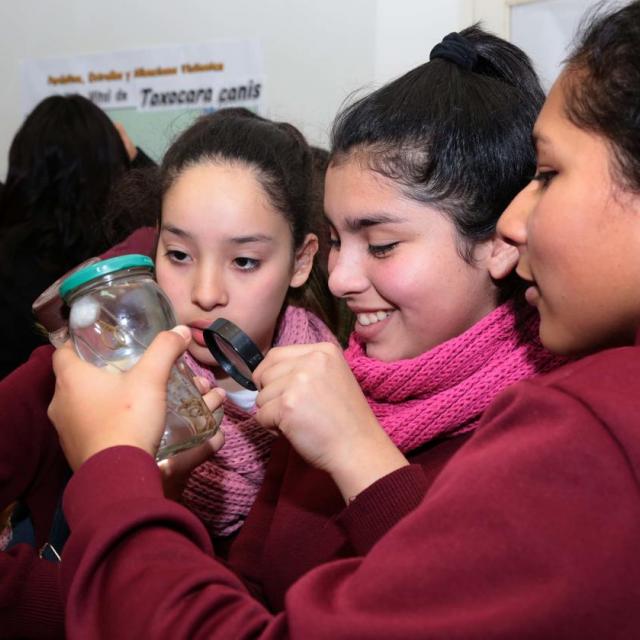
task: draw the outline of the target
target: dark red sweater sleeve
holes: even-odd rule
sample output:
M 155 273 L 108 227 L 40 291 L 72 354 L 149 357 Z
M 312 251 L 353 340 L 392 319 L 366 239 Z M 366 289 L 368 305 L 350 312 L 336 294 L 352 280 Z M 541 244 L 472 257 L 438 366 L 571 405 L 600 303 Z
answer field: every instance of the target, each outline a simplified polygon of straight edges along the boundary
M 43 346 L 33 352 L 29 360 L 0 382 L 0 510 L 19 500 L 28 506 L 34 524 L 37 548 L 47 540 L 56 506 L 61 495 L 68 470 L 67 465 L 59 445 L 57 434 L 47 415 L 47 409 L 53 394 L 55 383 L 51 362 L 53 347 Z M 64 638 L 63 610 L 59 581 L 59 565 L 39 558 L 35 549 L 28 545 L 19 545 L 6 552 L 0 552 L 0 638 Z M 154 228 L 141 228 L 106 253 L 104 258 L 129 253 L 142 253 L 153 256 L 156 234 Z
M 35 351 L 27 362 L 0 382 L 0 507 L 4 508 L 19 499 L 29 507 L 34 525 L 38 545 L 43 544 L 49 532 L 56 504 L 62 492 L 67 471 L 67 466 L 58 443 L 57 434 L 46 413 L 49 402 L 53 394 L 54 380 L 51 364 L 52 347 L 44 346 Z M 38 557 L 36 551 L 28 545 L 19 545 L 8 552 L 0 552 L 0 637 L 41 638 L 64 637 L 63 614 L 58 578 L 59 566 Z
M 134 253 L 146 255 L 153 258 L 157 239 L 157 231 L 152 227 L 143 227 L 133 232 L 124 240 L 111 248 L 100 256 L 103 259 Z
M 236 576 L 211 557 L 206 531 L 192 514 L 163 498 L 156 463 L 142 451 L 122 446 L 95 455 L 76 474 L 66 491 L 65 508 L 73 532 L 65 550 L 62 565 L 70 638 L 315 638 L 594 638 L 635 638 L 640 630 L 640 555 L 637 551 L 640 529 L 638 458 L 626 448 L 620 430 L 638 428 L 614 417 L 611 424 L 571 391 L 523 382 L 502 394 L 470 441 L 451 459 L 418 506 L 380 538 L 364 557 L 329 562 L 307 573 L 288 591 L 284 612 L 274 616 L 253 599 Z M 638 418 L 638 410 L 618 410 L 619 417 Z
M 419 505 L 427 490 L 428 484 L 422 467 L 416 463 L 402 468 L 380 479 L 365 490 L 347 507 L 337 516 L 336 521 L 343 530 L 357 554 L 365 555 L 376 542 L 404 517 Z

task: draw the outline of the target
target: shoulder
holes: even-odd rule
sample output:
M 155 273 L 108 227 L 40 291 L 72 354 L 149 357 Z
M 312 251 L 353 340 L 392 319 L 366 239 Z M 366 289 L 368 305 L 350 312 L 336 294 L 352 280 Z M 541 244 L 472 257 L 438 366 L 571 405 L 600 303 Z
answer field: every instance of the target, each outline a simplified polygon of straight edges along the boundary
M 633 423 L 640 419 L 640 404 L 637 400 L 640 389 L 640 345 L 606 350 L 567 364 L 550 373 L 516 385 L 518 393 L 522 396 L 536 396 L 540 402 L 540 396 L 547 396 L 546 403 L 561 403 L 567 406 L 581 407 L 592 415 L 597 422 L 619 428 L 631 428 Z
M 53 393 L 55 382 L 52 363 L 52 356 L 55 349 L 50 345 L 44 345 L 34 350 L 28 360 L 0 382 L 0 397 L 7 400 L 19 398 L 28 390 L 30 396 L 42 394 L 47 397 L 47 405 Z
M 636 435 L 640 419 L 640 347 L 627 347 L 605 351 L 568 364 L 549 374 L 515 384 L 497 396 L 483 416 L 477 432 L 470 442 L 478 456 L 487 455 L 507 466 L 509 459 L 521 465 L 525 459 L 540 472 L 569 473 L 571 469 L 581 476 L 587 469 L 590 474 L 617 472 L 630 474 L 630 478 L 640 478 L 640 441 Z
M 330 342 L 337 345 L 337 340 L 333 334 L 320 318 L 308 309 L 292 305 L 288 305 L 284 310 L 280 317 L 276 331 L 276 336 L 274 342 L 274 346 L 282 346 L 294 344 L 309 344 L 321 342 Z
M 153 257 L 157 237 L 157 233 L 155 227 L 143 227 L 133 232 L 124 240 L 110 249 L 101 256 L 102 259 L 110 258 L 131 253 L 137 253 Z
M 50 423 L 47 414 L 47 410 L 53 396 L 55 388 L 55 378 L 52 363 L 53 346 L 45 345 L 34 350 L 29 359 L 6 377 L 0 381 L 0 406 L 2 410 L 1 423 L 5 440 L 17 437 L 27 440 L 34 437 L 35 433 L 48 432 Z M 37 448 L 35 442 L 31 440 L 30 444 L 33 449 Z

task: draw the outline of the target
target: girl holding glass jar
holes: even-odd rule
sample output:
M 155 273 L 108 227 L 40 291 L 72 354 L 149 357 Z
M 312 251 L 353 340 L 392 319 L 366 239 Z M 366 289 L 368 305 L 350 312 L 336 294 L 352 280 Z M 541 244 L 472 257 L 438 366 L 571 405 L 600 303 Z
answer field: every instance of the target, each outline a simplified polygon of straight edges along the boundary
M 158 177 L 162 206 L 155 256 L 157 281 L 170 300 L 179 322 L 189 325 L 194 338 L 187 362 L 196 374 L 227 391 L 222 429 L 226 438 L 225 452 L 210 462 L 211 446 L 205 445 L 170 459 L 164 466 L 166 491 L 178 498 L 190 470 L 200 461 L 183 498 L 205 521 L 212 536 L 222 542 L 242 525 L 260 484 L 274 435 L 259 428 L 254 416 L 255 394 L 245 392 L 221 371 L 202 342 L 202 330 L 221 315 L 241 325 L 265 352 L 273 345 L 335 340 L 329 328 L 309 308 L 322 308 L 328 316 L 333 302 L 328 294 L 323 300 L 322 277 L 316 277 L 313 292 L 305 285 L 313 268 L 318 239 L 310 229 L 313 185 L 311 151 L 300 133 L 291 125 L 268 121 L 247 111 L 234 109 L 203 116 L 177 138 L 165 155 Z M 54 390 L 50 347 L 43 347 L 0 384 L 0 401 L 3 408 L 3 445 L 0 451 L 1 503 L 3 508 L 17 500 L 28 504 L 38 547 L 44 544 L 68 470 L 46 411 Z M 63 634 L 56 565 L 39 559 L 31 546 L 19 544 L 0 555 L 3 577 L 0 598 L 7 629 L 15 635 L 37 634 L 40 626 L 51 636 Z M 153 230 L 138 232 L 135 241 L 125 243 L 127 252 L 147 252 Z
M 453 534 L 433 553 L 415 530 L 393 537 L 437 489 L 476 438 L 482 439 L 482 414 L 500 388 L 561 363 L 537 342 L 537 314 L 516 301 L 513 282 L 495 283 L 512 271 L 518 252 L 495 233 L 498 216 L 536 167 L 530 133 L 543 96 L 527 57 L 515 47 L 474 27 L 448 37 L 432 51 L 432 60 L 355 104 L 337 119 L 325 191 L 325 210 L 332 229 L 329 287 L 357 314 L 355 333 L 344 356 L 334 345 L 296 345 L 271 349 L 253 375 L 259 389 L 257 418 L 267 430 L 276 427 L 286 436 L 276 443 L 259 496 L 230 553 L 227 567 L 203 557 L 184 538 L 158 525 L 159 519 L 185 529 L 202 549 L 211 550 L 192 517 L 164 501 L 158 493 L 158 475 L 144 452 L 149 446 L 128 429 L 102 434 L 82 410 L 103 376 L 83 377 L 84 368 L 68 350 L 59 354 L 57 371 L 65 382 L 52 407 L 73 467 L 87 460 L 79 472 L 95 478 L 110 476 L 108 466 L 119 454 L 149 480 L 130 498 L 117 486 L 107 499 L 128 513 L 117 518 L 130 532 L 141 526 L 148 541 L 161 539 L 163 547 L 145 555 L 145 565 L 159 577 L 149 588 L 168 609 L 162 620 L 136 609 L 116 593 L 115 582 L 104 587 L 103 613 L 110 612 L 107 633 L 150 633 L 208 637 L 424 637 L 424 629 L 438 624 L 420 612 L 439 603 L 438 588 L 450 592 L 465 581 L 431 583 L 429 570 L 448 549 L 447 564 L 460 549 Z M 71 626 L 79 634 L 96 629 L 97 616 L 80 598 L 97 569 L 108 583 L 112 567 L 124 582 L 127 571 L 120 555 L 98 547 L 90 516 L 76 536 L 69 560 Z M 131 380 L 151 380 L 151 370 L 180 350 L 179 337 L 164 333 L 139 373 L 131 371 Z M 65 506 L 90 505 L 81 483 L 72 481 Z M 455 531 L 444 496 L 438 518 L 431 521 L 435 544 L 440 521 Z M 179 579 L 169 584 L 161 562 L 172 549 L 181 558 L 171 565 Z M 145 500 L 153 501 L 154 521 L 136 512 Z M 150 397 L 136 405 L 136 413 L 155 407 Z M 482 462 L 490 469 L 500 469 L 501 455 Z M 140 542 L 127 535 L 129 561 Z M 386 543 L 393 553 L 376 552 Z M 461 518 L 466 512 L 456 509 L 450 515 Z M 156 428 L 146 433 L 152 443 Z
M 584 356 L 548 375 L 513 385 L 492 402 L 475 434 L 403 519 L 390 528 L 373 530 L 358 502 L 386 492 L 389 502 L 403 497 L 400 475 L 409 467 L 385 456 L 379 429 L 363 411 L 378 446 L 370 448 L 369 485 L 348 507 L 341 521 L 360 553 L 355 557 L 323 563 L 290 586 L 283 611 L 276 614 L 260 604 L 225 566 L 208 556 L 210 549 L 200 526 L 189 514 L 163 499 L 157 471 L 149 454 L 137 449 L 135 421 L 108 445 L 135 445 L 108 449 L 84 448 L 101 429 L 85 416 L 83 405 L 105 376 L 89 370 L 69 351 L 60 354 L 57 370 L 65 385 L 52 410 L 75 465 L 85 461 L 66 493 L 65 507 L 77 523 L 63 567 L 67 588 L 70 638 L 102 633 L 134 638 L 148 631 L 156 637 L 189 638 L 576 638 L 628 638 L 638 636 L 640 567 L 637 540 L 640 535 L 638 405 L 640 305 L 637 294 L 640 277 L 640 132 L 637 125 L 640 79 L 640 2 L 636 1 L 591 22 L 555 84 L 534 128 L 539 163 L 534 177 L 508 208 L 498 226 L 501 236 L 519 250 L 517 270 L 528 283 L 526 298 L 540 311 L 542 341 L 559 353 Z M 152 394 L 186 341 L 168 333 L 160 336 L 146 365 L 130 377 L 153 387 L 136 405 L 137 412 L 163 407 Z M 340 476 L 359 469 L 343 454 L 346 422 L 340 434 L 321 432 L 328 472 L 341 484 Z M 138 552 L 144 552 L 145 612 L 127 588 Z M 288 434 L 296 448 L 304 448 L 303 422 Z M 99 513 L 105 506 L 118 511 L 106 532 Z M 113 483 L 108 497 L 93 490 L 97 481 Z M 265 391 L 273 386 L 266 363 L 261 376 Z M 148 429 L 159 437 L 162 423 L 157 419 Z M 109 407 L 119 392 L 101 400 Z M 153 503 L 142 515 L 137 505 Z

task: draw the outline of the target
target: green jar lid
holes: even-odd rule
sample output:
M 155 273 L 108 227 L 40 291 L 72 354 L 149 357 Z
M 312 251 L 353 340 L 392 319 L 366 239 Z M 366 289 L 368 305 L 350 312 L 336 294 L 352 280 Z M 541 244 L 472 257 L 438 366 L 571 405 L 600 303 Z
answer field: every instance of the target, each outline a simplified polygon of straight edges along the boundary
M 142 267 L 153 270 L 154 266 L 153 260 L 147 256 L 138 254 L 128 254 L 101 261 L 86 267 L 77 271 L 64 280 L 60 285 L 59 293 L 66 302 L 69 295 L 77 288 L 97 278 L 123 270 Z

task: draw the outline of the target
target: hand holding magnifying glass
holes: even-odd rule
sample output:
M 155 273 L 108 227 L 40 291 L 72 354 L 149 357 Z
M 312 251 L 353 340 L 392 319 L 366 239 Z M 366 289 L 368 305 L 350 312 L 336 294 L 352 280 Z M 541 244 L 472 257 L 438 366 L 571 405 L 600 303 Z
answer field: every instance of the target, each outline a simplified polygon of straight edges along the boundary
M 333 478 L 347 502 L 382 476 L 409 463 L 390 440 L 375 418 L 336 344 L 297 345 L 277 348 L 270 352 L 271 367 L 278 367 L 279 375 L 275 378 L 269 375 L 270 383 L 260 391 L 264 398 L 256 416 L 263 426 L 278 427 L 301 456 L 314 466 L 328 472 Z M 210 351 L 222 368 L 235 380 L 247 389 L 257 390 L 251 375 L 265 357 L 246 334 L 230 321 L 220 318 L 204 331 L 205 340 Z M 280 405 L 284 388 L 290 396 L 285 409 Z

